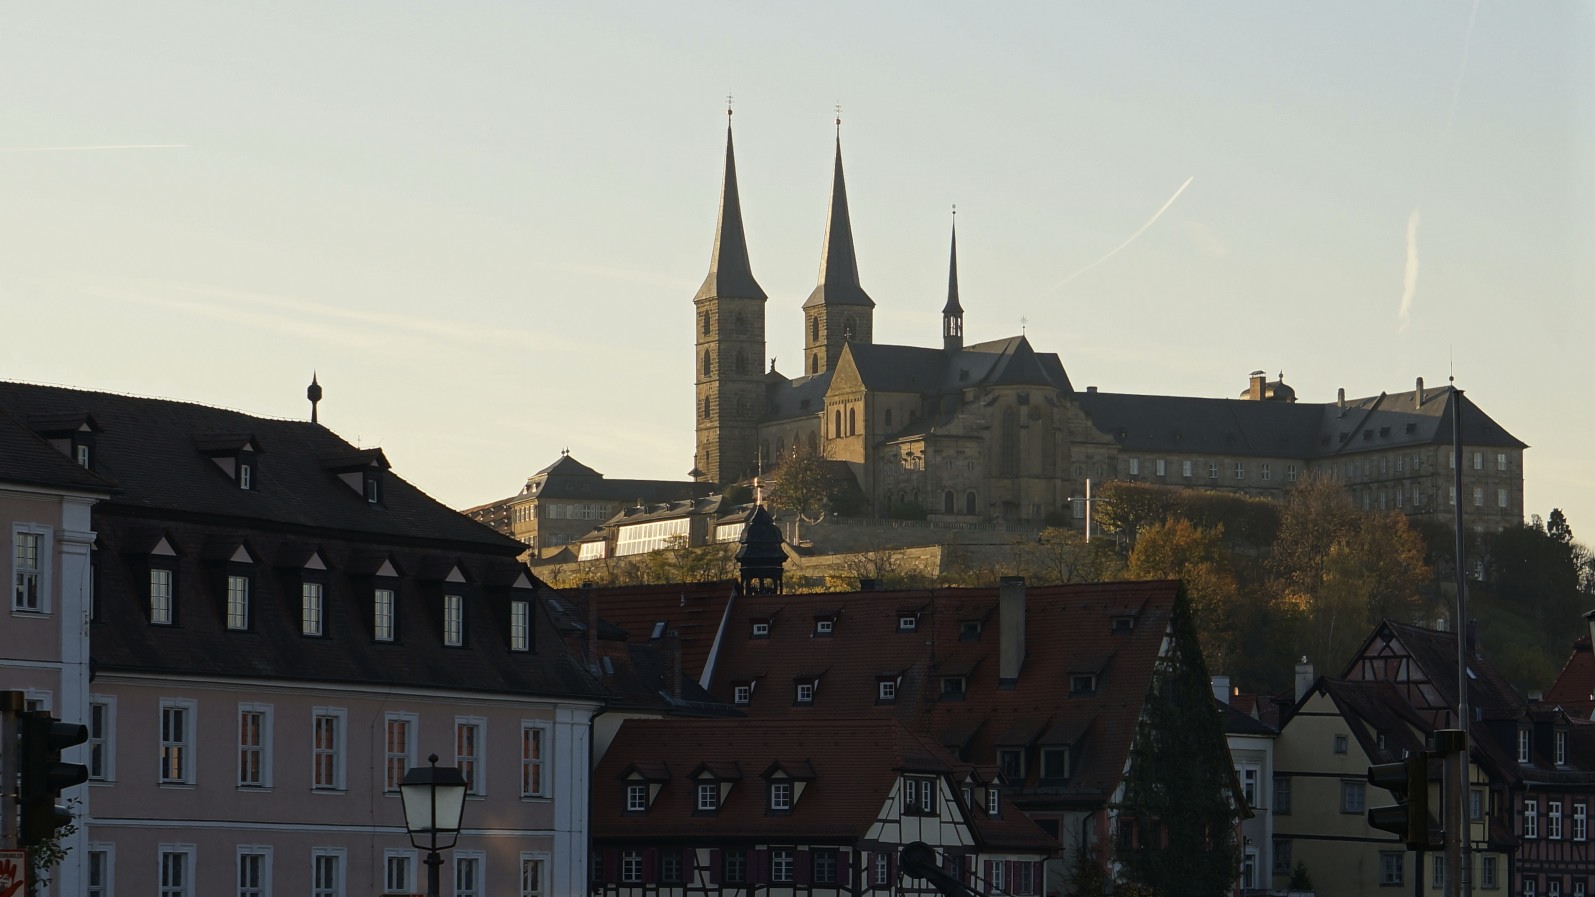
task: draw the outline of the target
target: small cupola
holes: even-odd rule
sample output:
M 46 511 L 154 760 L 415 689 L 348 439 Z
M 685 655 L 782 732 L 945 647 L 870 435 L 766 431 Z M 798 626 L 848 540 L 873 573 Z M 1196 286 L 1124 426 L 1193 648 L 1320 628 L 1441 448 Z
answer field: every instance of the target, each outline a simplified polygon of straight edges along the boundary
M 196 435 L 194 442 L 197 449 L 211 460 L 241 490 L 258 491 L 260 481 L 259 456 L 262 452 L 255 435 L 248 433 Z
M 385 473 L 391 466 L 380 448 L 356 450 L 352 453 L 322 460 L 322 467 L 339 478 L 343 483 L 372 506 L 382 506 L 385 502 Z
M 767 510 L 760 504 L 749 515 L 741 536 L 735 557 L 740 569 L 741 588 L 744 594 L 779 594 L 782 590 L 783 567 L 787 557 L 784 548 L 784 538 Z

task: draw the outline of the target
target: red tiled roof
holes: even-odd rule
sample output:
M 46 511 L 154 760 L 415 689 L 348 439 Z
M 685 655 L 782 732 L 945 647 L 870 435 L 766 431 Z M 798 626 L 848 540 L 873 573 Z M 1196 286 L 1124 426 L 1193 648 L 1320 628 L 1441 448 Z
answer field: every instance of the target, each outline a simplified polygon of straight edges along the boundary
M 1588 719 L 1595 713 L 1595 651 L 1592 651 L 1591 636 L 1586 634 L 1573 642 L 1573 651 L 1555 682 L 1545 695 L 1545 703 L 1560 705 L 1572 715 Z
M 662 637 L 674 631 L 680 640 L 682 670 L 690 679 L 700 679 L 736 583 L 730 580 L 697 583 L 596 587 L 568 590 L 561 596 L 576 605 L 572 610 L 584 621 L 587 617 L 584 601 L 596 601 L 601 619 L 624 630 L 629 642 L 650 642 L 658 624 L 664 623 Z
M 809 843 L 850 844 L 864 837 L 880 815 L 900 775 L 905 771 L 948 776 L 958 782 L 970 771 L 930 739 L 892 720 L 630 720 L 622 724 L 593 777 L 592 831 L 595 838 L 621 838 L 630 843 L 655 839 L 675 841 L 780 839 Z M 970 812 L 976 840 L 991 849 L 1054 851 L 1058 844 L 1006 801 L 995 819 L 977 807 Z M 625 813 L 625 775 L 645 761 L 654 769 L 666 768 L 670 775 L 645 813 Z M 788 814 L 769 815 L 763 773 L 776 767 L 811 774 Z M 696 813 L 696 782 L 689 777 L 702 768 L 734 781 L 717 813 Z

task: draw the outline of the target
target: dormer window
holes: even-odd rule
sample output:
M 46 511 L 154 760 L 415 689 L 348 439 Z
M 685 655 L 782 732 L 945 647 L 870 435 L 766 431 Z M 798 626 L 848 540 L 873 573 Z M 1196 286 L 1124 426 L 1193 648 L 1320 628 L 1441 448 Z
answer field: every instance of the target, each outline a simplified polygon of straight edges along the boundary
M 380 499 L 379 482 L 375 476 L 368 474 L 364 479 L 364 492 L 366 500 L 370 504 L 374 505 L 378 504 Z
M 720 792 L 718 783 L 711 780 L 699 781 L 696 790 L 696 811 L 701 812 L 716 812 L 719 807 Z
M 786 813 L 792 811 L 793 783 L 789 781 L 777 781 L 769 783 L 769 813 Z
M 322 460 L 322 467 L 335 475 L 351 489 L 363 498 L 368 505 L 377 506 L 383 502 L 382 481 L 390 465 L 380 448 L 358 450 L 348 455 Z
M 942 678 L 941 696 L 943 700 L 952 699 L 960 699 L 965 696 L 967 683 L 964 676 L 949 676 Z
M 986 807 L 988 815 L 995 817 L 999 816 L 1000 804 L 1000 789 L 994 784 L 988 787 L 986 797 Z
M 250 576 L 233 573 L 227 576 L 226 587 L 226 625 L 229 630 L 248 630 L 251 624 L 250 611 Z
M 898 625 L 898 631 L 903 632 L 914 632 L 917 628 L 917 614 L 910 613 L 899 614 Z
M 301 583 L 301 630 L 303 635 L 320 637 L 325 634 L 325 617 L 324 586 L 321 582 L 308 581 Z
M 1042 747 L 1041 752 L 1041 778 L 1047 780 L 1064 780 L 1070 777 L 1070 750 L 1066 747 Z
M 1088 673 L 1076 673 L 1071 675 L 1070 682 L 1070 691 L 1072 696 L 1093 695 L 1096 690 L 1096 675 Z
M 464 643 L 464 599 L 462 595 L 456 594 L 445 594 L 443 600 L 443 644 L 450 647 L 462 647 Z
M 178 561 L 177 554 L 167 537 L 163 536 L 157 540 L 148 557 L 147 608 L 149 623 L 156 625 L 175 625 L 177 621 L 177 579 Z
M 92 454 L 99 426 L 91 414 L 80 411 L 75 412 L 43 413 L 29 415 L 27 426 L 58 450 L 86 469 L 92 469 Z
M 960 622 L 959 637 L 961 641 L 977 641 L 981 635 L 982 627 L 981 621 L 977 620 L 966 620 Z
M 936 814 L 936 779 L 932 777 L 909 775 L 905 775 L 902 780 L 904 815 L 928 816 Z
M 750 703 L 753 686 L 751 682 L 736 683 L 733 687 L 733 703 L 739 705 L 746 705 Z
M 1530 731 L 1526 728 L 1522 728 L 1518 730 L 1517 747 L 1517 762 L 1521 764 L 1527 764 L 1531 762 L 1531 748 Z
M 238 476 L 237 481 L 240 489 L 249 490 L 253 487 L 253 463 L 241 461 L 238 466 Z
M 1112 634 L 1128 634 L 1134 629 L 1134 617 L 1129 615 L 1119 615 L 1112 618 Z
M 877 680 L 877 703 L 891 703 L 896 701 L 898 682 L 896 676 L 892 677 L 884 677 Z
M 510 605 L 510 613 L 509 646 L 511 651 L 520 652 L 530 651 L 531 645 L 531 603 L 527 600 L 511 600 Z
M 1022 781 L 1025 775 L 1024 760 L 1024 750 L 1020 748 L 1005 748 L 998 751 L 998 765 L 1004 778 L 1013 781 Z
M 81 442 L 74 445 L 75 459 L 78 464 L 87 469 L 91 469 L 91 447 L 86 443 Z
M 826 616 L 816 618 L 815 622 L 814 635 L 821 637 L 827 637 L 833 634 L 835 621 L 833 617 Z
M 631 783 L 626 786 L 626 813 L 640 813 L 646 811 L 648 804 L 648 787 L 646 783 Z
M 752 622 L 751 633 L 751 638 L 768 638 L 770 634 L 770 622 L 766 619 Z
M 261 451 L 253 435 L 247 434 L 219 434 L 196 437 L 194 443 L 201 453 L 209 457 L 214 464 L 242 490 L 255 490 L 259 484 L 258 455 Z
M 797 704 L 805 705 L 813 703 L 818 681 L 816 677 L 803 676 L 798 678 L 795 683 L 795 700 Z
M 1556 731 L 1554 734 L 1554 761 L 1557 766 L 1565 766 L 1567 763 L 1567 731 Z

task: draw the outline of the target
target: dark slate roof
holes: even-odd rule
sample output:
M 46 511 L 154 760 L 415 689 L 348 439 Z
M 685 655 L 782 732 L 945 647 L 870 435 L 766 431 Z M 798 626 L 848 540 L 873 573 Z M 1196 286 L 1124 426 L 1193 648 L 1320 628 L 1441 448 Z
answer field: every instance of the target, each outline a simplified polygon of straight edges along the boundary
M 849 343 L 845 350 L 852 355 L 853 363 L 864 386 L 870 390 L 893 393 L 935 394 L 940 389 L 948 361 L 946 353 L 940 349 L 882 344 L 867 344 Z
M 942 311 L 944 316 L 958 316 L 964 314 L 960 303 L 957 266 L 956 233 L 956 223 L 952 228 L 949 270 L 949 284 L 947 300 Z
M 1429 722 L 1412 708 L 1398 688 L 1388 681 L 1359 681 L 1320 679 L 1316 686 L 1330 697 L 1343 717 L 1352 723 L 1349 728 L 1366 756 L 1378 763 L 1402 758 L 1405 752 L 1422 750 L 1430 730 Z M 1381 750 L 1378 741 L 1383 734 L 1386 746 Z
M 389 538 L 464 545 L 514 556 L 525 546 L 450 509 L 391 472 L 384 476 L 381 504 L 374 506 L 322 465 L 325 460 L 356 454 L 358 450 L 323 426 L 309 422 L 271 419 L 193 403 L 0 381 L 0 407 L 18 418 L 64 411 L 89 411 L 98 423 L 93 470 L 123 487 L 103 508 L 124 506 L 141 513 L 157 511 L 259 521 L 327 532 L 363 533 Z M 220 434 L 250 434 L 258 445 L 256 488 L 243 490 L 196 446 L 196 439 Z
M 1325 454 L 1348 453 L 1396 444 L 1451 444 L 1456 391 L 1444 388 L 1424 391 L 1421 403 L 1417 390 L 1347 401 L 1344 411 L 1335 403 L 1323 404 L 1324 422 L 1320 438 L 1320 451 Z M 1526 444 L 1513 436 L 1475 405 L 1464 391 L 1461 395 L 1464 445 L 1472 446 L 1527 448 Z
M 599 472 L 583 464 L 567 453 L 563 453 L 557 460 L 533 474 L 530 479 L 549 476 L 572 477 L 603 477 Z
M 1224 731 L 1228 734 L 1266 736 L 1277 736 L 1278 731 L 1235 705 L 1221 701 L 1215 701 L 1220 707 L 1223 718 Z
M 840 146 L 839 135 L 836 145 L 833 175 L 833 185 L 818 283 L 803 307 L 851 305 L 874 308 L 875 303 L 861 286 L 849 213 Z
M 1379 637 L 1379 629 L 1387 630 L 1396 637 L 1427 676 L 1446 706 L 1455 707 L 1457 703 L 1457 634 L 1388 620 L 1384 620 L 1370 637 L 1369 642 Z M 1489 716 L 1504 714 L 1515 718 L 1524 709 L 1524 701 L 1510 684 L 1489 661 L 1475 650 L 1468 660 L 1468 669 L 1474 674 L 1469 677 L 1468 702 L 1473 710 Z M 1365 643 L 1348 669 L 1355 666 L 1368 650 Z
M 743 225 L 737 181 L 731 128 L 728 120 L 725 166 L 721 205 L 708 275 L 697 293 L 696 298 L 725 297 L 765 300 L 767 295 L 756 281 L 751 271 Z
M 767 397 L 768 409 L 765 421 L 776 421 L 817 416 L 824 411 L 824 399 L 834 372 L 826 371 L 815 375 L 801 377 L 788 381 L 784 380 L 767 382 Z M 859 348 L 858 344 L 849 343 L 847 348 Z
M 108 494 L 119 490 L 114 483 L 80 466 L 0 408 L 0 482 L 92 493 Z
M 969 764 L 960 763 L 930 738 L 892 720 L 829 719 L 690 721 L 633 719 L 622 724 L 593 775 L 593 836 L 602 839 L 694 841 L 703 839 L 760 841 L 776 837 L 801 843 L 851 844 L 868 836 L 903 772 L 948 776 L 950 789 L 975 771 Z M 997 818 L 988 816 L 982 807 L 970 808 L 969 817 L 977 845 L 986 850 L 1057 852 L 1058 844 L 1004 798 Z M 777 767 L 812 774 L 788 815 L 769 815 L 763 773 Z M 654 779 L 663 785 L 645 814 L 624 813 L 625 774 L 650 764 Z M 696 813 L 694 771 L 707 768 L 734 782 L 717 813 Z

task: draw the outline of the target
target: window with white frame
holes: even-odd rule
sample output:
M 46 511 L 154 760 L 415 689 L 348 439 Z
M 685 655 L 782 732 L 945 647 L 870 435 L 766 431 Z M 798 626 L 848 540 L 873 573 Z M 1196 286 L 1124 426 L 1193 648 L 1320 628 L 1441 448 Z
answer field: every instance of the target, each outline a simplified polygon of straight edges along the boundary
M 194 897 L 193 882 L 193 874 L 195 858 L 195 845 L 162 844 L 159 846 L 158 893 L 159 897 Z
M 1259 470 L 1260 479 L 1266 481 L 1271 480 L 1271 465 L 1268 463 L 1260 463 Z
M 812 682 L 803 682 L 796 685 L 796 702 L 802 704 L 808 704 L 813 702 L 814 694 L 814 686 Z
M 1006 860 L 988 861 L 989 874 L 986 882 L 991 893 L 1002 893 L 1007 889 L 1006 876 Z
M 1572 808 L 1572 836 L 1573 840 L 1581 842 L 1588 840 L 1588 805 L 1582 801 L 1574 804 Z
M 163 699 L 160 704 L 160 782 L 164 784 L 193 784 L 195 769 L 192 755 L 197 709 L 194 701 L 181 699 Z
M 712 812 L 718 810 L 719 804 L 719 783 L 710 779 L 698 782 L 696 789 L 696 810 L 703 812 Z
M 1482 471 L 1484 467 L 1483 460 L 1483 454 L 1480 450 L 1473 453 L 1473 469 L 1477 471 Z
M 1509 494 L 1507 488 L 1498 488 L 1497 493 L 1498 507 L 1504 509 L 1509 507 Z
M 1131 476 L 1135 476 L 1139 475 L 1139 468 L 1140 462 L 1139 458 L 1130 458 L 1128 461 L 1128 474 Z
M 543 855 L 522 853 L 520 857 L 520 885 L 518 897 L 549 897 L 545 888 L 547 857 Z
M 1400 885 L 1403 880 L 1404 862 L 1405 854 L 1401 852 L 1389 851 L 1382 851 L 1380 855 L 1380 885 Z
M 1182 460 L 1182 477 L 1188 479 L 1192 478 L 1193 474 L 1193 462 L 1190 460 Z
M 393 589 L 378 588 L 373 591 L 373 640 L 381 642 L 390 642 L 395 640 L 395 593 Z
M 889 856 L 883 852 L 876 852 L 873 857 L 873 883 L 879 886 L 889 884 Z
M 1546 838 L 1553 840 L 1561 840 L 1563 836 L 1563 803 L 1559 801 L 1548 801 L 1546 819 Z
M 896 698 L 896 679 L 883 679 L 878 681 L 877 685 L 878 689 L 877 700 L 883 702 L 893 702 Z
M 385 738 L 384 749 L 385 771 L 385 791 L 396 793 L 406 771 L 415 764 L 414 734 L 417 718 L 415 714 L 401 713 L 387 713 L 385 719 Z
M 312 848 L 312 886 L 311 897 L 345 897 L 346 858 L 345 850 L 340 848 Z
M 774 812 L 788 812 L 792 809 L 793 783 L 789 781 L 776 781 L 769 784 L 769 811 Z
M 467 781 L 467 794 L 480 797 L 485 794 L 485 764 L 481 753 L 486 742 L 485 734 L 486 720 L 479 717 L 460 717 L 455 720 L 455 765 Z
M 324 609 L 324 585 L 319 582 L 302 582 L 301 587 L 301 633 L 308 636 L 322 636 L 325 630 Z
M 113 781 L 115 777 L 114 735 L 115 731 L 115 697 L 91 695 L 87 726 L 89 734 L 88 747 L 88 767 L 90 779 L 96 781 Z
M 1537 880 L 1531 876 L 1525 876 L 1522 883 L 1522 897 L 1536 897 L 1537 893 Z
M 1505 472 L 1508 468 L 1507 453 L 1497 453 L 1496 459 L 1498 472 Z
M 930 777 L 909 775 L 902 778 L 903 810 L 904 815 L 929 816 L 936 815 L 936 780 Z
M 739 684 L 734 686 L 733 691 L 733 699 L 735 704 L 743 705 L 750 704 L 752 688 L 750 684 Z
M 443 642 L 446 646 L 459 647 L 463 645 L 464 635 L 464 600 L 462 596 L 457 594 L 445 594 L 443 601 Z
M 312 776 L 312 790 L 331 791 L 341 791 L 345 789 L 345 736 L 347 713 L 343 708 L 315 707 L 313 711 Z
M 510 650 L 523 652 L 530 650 L 530 602 L 523 600 L 512 600 L 510 604 Z
M 795 856 L 793 850 L 788 848 L 776 848 L 769 851 L 770 863 L 771 881 L 778 883 L 789 883 L 794 881 Z
M 641 850 L 622 850 L 621 854 L 620 869 L 620 880 L 624 883 L 640 883 L 642 879 L 642 869 L 643 859 Z
M 1546 887 L 1546 897 L 1561 897 L 1561 887 L 1562 881 L 1559 876 L 1553 875 L 1547 878 Z
M 237 784 L 242 787 L 271 787 L 271 732 L 272 706 L 263 704 L 241 703 L 238 709 L 238 773 Z
M 626 811 L 632 813 L 644 812 L 647 808 L 648 785 L 644 783 L 628 783 L 626 787 Z
M 88 845 L 84 870 L 85 890 L 85 897 L 114 897 L 114 844 L 94 842 Z
M 1499 887 L 1498 880 L 1498 865 L 1496 856 L 1484 855 L 1481 859 L 1481 888 L 1492 889 Z
M 239 845 L 237 856 L 237 897 L 268 897 L 271 893 L 271 861 L 272 847 L 263 845 Z
M 1484 488 L 1481 486 L 1476 486 L 1473 491 L 1473 503 L 1475 507 L 1484 507 Z
M 986 795 L 986 807 L 988 815 L 995 817 L 999 815 L 1000 805 L 1000 789 L 994 785 L 988 787 Z
M 1531 744 L 1530 733 L 1528 729 L 1524 728 L 1517 731 L 1517 762 L 1521 764 L 1529 763 L 1531 759 Z
M 1365 799 L 1366 791 L 1366 782 L 1342 780 L 1340 784 L 1341 799 L 1340 808 L 1340 813 L 1361 815 L 1366 809 Z
M 523 722 L 521 733 L 521 797 L 547 797 L 546 752 L 550 747 L 548 740 L 550 736 L 550 729 L 544 724 Z
M 13 610 L 31 613 L 46 613 L 49 609 L 46 579 L 50 554 L 48 546 L 49 530 L 39 527 L 19 526 L 12 529 L 13 553 Z
M 485 852 L 476 850 L 455 850 L 454 855 L 454 897 L 483 897 L 486 860 Z
M 1155 475 L 1158 477 L 1162 477 L 1166 476 L 1167 467 L 1167 463 L 1165 459 L 1157 459 L 1155 462 Z
M 1568 733 L 1564 731 L 1556 731 L 1553 736 L 1554 752 L 1554 761 L 1557 766 L 1565 766 L 1567 762 L 1567 741 Z
M 226 627 L 231 630 L 247 630 L 250 626 L 250 578 L 245 575 L 229 574 L 227 578 L 226 589 Z
M 1209 479 L 1219 479 L 1219 465 L 1217 461 L 1209 463 Z
M 149 571 L 148 593 L 149 619 L 152 624 L 163 625 L 171 625 L 174 621 L 174 589 L 175 571 L 168 567 L 151 567 Z
M 1527 839 L 1535 839 L 1539 837 L 1538 828 L 1538 801 L 1534 799 L 1525 799 L 1523 807 L 1523 822 L 1522 829 L 1523 837 Z
M 1235 462 L 1234 478 L 1237 480 L 1242 480 L 1245 476 L 1245 469 L 1244 462 Z
M 416 853 L 410 850 L 388 849 L 384 852 L 383 894 L 411 894 L 416 891 L 416 878 L 415 873 Z

